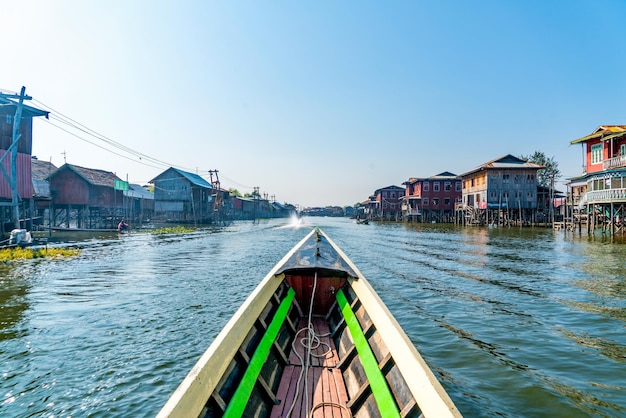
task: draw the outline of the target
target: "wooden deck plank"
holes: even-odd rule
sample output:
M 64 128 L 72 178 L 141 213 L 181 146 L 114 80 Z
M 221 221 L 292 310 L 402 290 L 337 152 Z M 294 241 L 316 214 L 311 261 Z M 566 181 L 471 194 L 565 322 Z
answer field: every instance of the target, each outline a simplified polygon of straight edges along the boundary
M 321 380 L 322 385 L 323 395 L 321 401 L 325 405 L 320 408 L 323 412 L 322 417 L 329 417 L 334 418 L 333 407 L 329 405 L 332 401 L 331 389 L 329 377 L 330 373 L 328 369 L 324 369 Z M 320 402 L 319 400 L 316 404 Z
M 341 371 L 335 367 L 339 362 L 337 351 L 330 337 L 326 335 L 320 339 L 331 347 L 331 351 L 321 358 L 312 358 L 306 382 L 303 377 L 300 384 L 298 397 L 290 418 L 307 418 L 307 411 L 311 411 L 315 405 L 323 403 L 337 403 L 345 406 L 348 402 L 347 392 Z M 271 412 L 271 418 L 281 418 L 286 417 L 294 399 L 298 379 L 302 370 L 300 363 L 292 349 L 288 356 L 290 363 L 283 372 L 276 397 L 280 401 L 280 405 L 275 405 Z M 325 405 L 314 410 L 313 418 L 348 418 L 350 415 L 348 411 L 337 406 Z M 317 335 L 324 335 L 329 333 L 328 323 L 321 317 L 314 317 L 311 322 Z M 328 351 L 328 346 L 322 345 L 313 351 L 313 353 L 322 354 Z M 307 319 L 299 321 L 297 325 L 299 330 L 307 327 Z M 303 357 L 305 349 L 298 341 L 295 345 Z M 308 395 L 308 409 L 306 403 L 305 389 Z M 302 332 L 300 336 L 305 336 L 307 332 Z
M 326 370 L 319 367 L 312 368 L 315 376 L 314 379 L 314 384 L 313 395 L 310 410 L 316 405 L 323 402 L 324 398 L 323 373 Z M 324 410 L 321 408 L 317 408 L 313 414 L 313 418 L 324 418 L 325 416 Z
M 333 368 L 331 371 L 335 384 L 338 404 L 340 403 L 346 406 L 349 400 L 345 384 L 341 370 L 337 368 Z M 342 407 L 341 410 L 341 418 L 350 418 L 350 412 Z

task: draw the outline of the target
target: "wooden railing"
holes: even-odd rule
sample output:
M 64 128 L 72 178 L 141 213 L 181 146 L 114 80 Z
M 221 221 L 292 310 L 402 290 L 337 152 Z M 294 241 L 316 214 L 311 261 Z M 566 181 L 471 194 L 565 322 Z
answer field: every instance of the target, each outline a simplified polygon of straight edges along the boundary
M 608 160 L 603 161 L 603 169 L 605 170 L 626 167 L 626 155 L 621 155 L 616 157 L 615 157 L 607 159 Z
M 611 189 L 592 191 L 587 191 L 580 200 L 578 206 L 582 207 L 587 204 L 601 203 L 620 202 L 626 202 L 626 188 L 618 188 L 616 189 Z

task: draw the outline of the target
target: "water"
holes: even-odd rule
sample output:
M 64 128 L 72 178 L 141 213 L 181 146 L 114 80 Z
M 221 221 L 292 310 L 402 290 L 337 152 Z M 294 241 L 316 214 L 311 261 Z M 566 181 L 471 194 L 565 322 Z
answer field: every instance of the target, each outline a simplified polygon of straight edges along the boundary
M 463 414 L 469 417 L 626 417 L 626 244 L 546 229 L 491 229 L 430 225 L 376 224 L 358 225 L 348 219 L 308 218 L 304 227 L 295 227 L 283 219 L 257 223 L 244 222 L 181 236 L 134 235 L 91 238 L 78 258 L 34 261 L 0 266 L 0 417 L 153 417 L 229 318 L 273 265 L 315 225 L 321 226 L 364 273 L 408 334 Z

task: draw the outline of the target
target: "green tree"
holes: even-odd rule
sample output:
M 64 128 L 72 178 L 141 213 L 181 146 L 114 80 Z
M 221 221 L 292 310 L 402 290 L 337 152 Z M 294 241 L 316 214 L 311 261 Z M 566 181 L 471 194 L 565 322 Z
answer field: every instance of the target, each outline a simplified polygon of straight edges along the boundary
M 228 188 L 229 193 L 234 196 L 238 197 L 242 197 L 242 195 L 238 190 L 234 188 L 230 188 L 229 190 Z
M 544 166 L 545 168 L 538 171 L 537 175 L 538 185 L 552 189 L 556 181 L 560 179 L 562 175 L 558 167 L 558 162 L 552 157 L 547 157 L 542 151 L 535 151 L 531 156 L 520 156 L 521 159 Z

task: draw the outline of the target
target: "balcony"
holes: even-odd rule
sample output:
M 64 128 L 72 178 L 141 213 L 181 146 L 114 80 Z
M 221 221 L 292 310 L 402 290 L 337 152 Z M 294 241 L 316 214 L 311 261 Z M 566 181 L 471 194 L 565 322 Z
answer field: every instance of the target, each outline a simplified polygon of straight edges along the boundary
M 587 204 L 610 203 L 626 203 L 626 188 L 618 188 L 614 189 L 610 189 L 591 191 L 587 191 L 581 198 L 578 204 L 578 207 L 581 208 Z
M 619 168 L 626 167 L 626 155 L 620 155 L 603 161 L 603 169 L 606 170 Z

